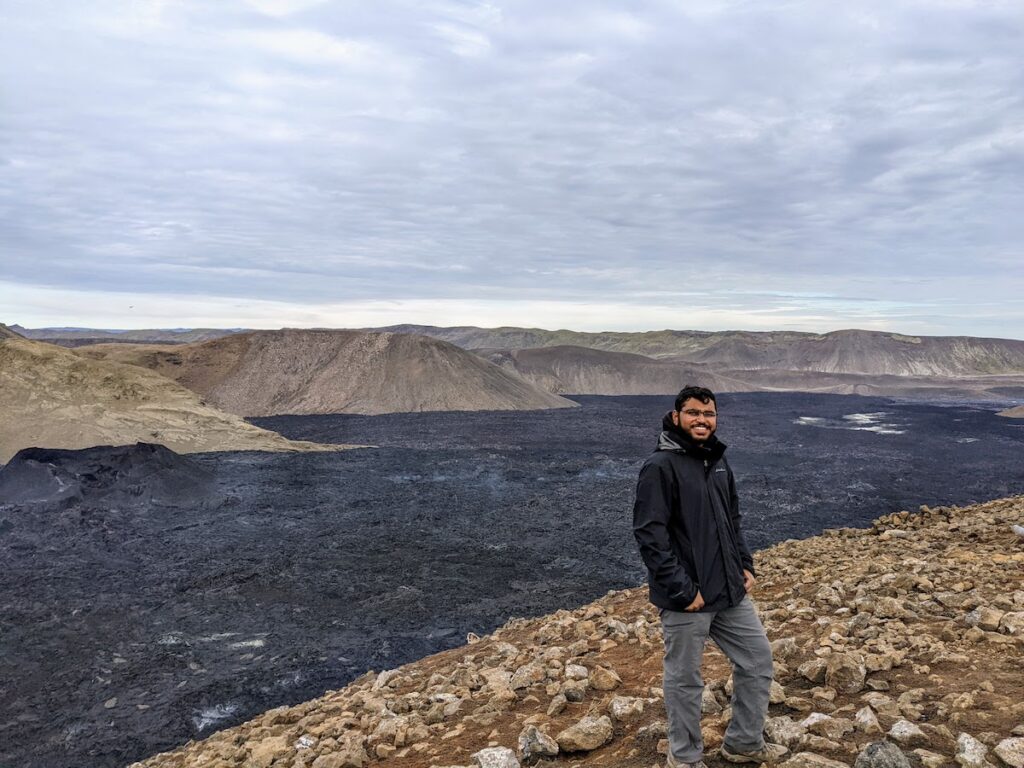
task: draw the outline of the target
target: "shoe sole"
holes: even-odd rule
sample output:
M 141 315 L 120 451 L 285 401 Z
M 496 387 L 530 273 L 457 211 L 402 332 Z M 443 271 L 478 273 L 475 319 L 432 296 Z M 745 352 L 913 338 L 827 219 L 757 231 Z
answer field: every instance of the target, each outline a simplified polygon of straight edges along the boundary
M 769 761 L 756 758 L 740 754 L 729 752 L 723 748 L 720 751 L 720 756 L 727 761 L 736 764 L 745 764 L 772 765 Z

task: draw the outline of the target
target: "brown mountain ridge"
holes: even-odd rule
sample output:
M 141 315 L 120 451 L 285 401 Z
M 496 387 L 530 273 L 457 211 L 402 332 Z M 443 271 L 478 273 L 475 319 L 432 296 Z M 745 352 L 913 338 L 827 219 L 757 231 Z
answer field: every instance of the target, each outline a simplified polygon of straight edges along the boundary
M 5 462 L 21 448 L 34 447 L 78 449 L 100 445 L 121 445 L 141 442 L 160 443 L 178 452 L 241 450 L 287 451 L 345 448 L 290 440 L 207 405 L 193 392 L 156 373 L 135 366 L 80 357 L 68 349 L 7 334 L 0 338 L 0 413 L 4 414 L 0 428 L 0 462 Z
M 765 369 L 873 375 L 942 376 L 1024 374 L 1024 340 L 969 337 L 911 336 L 894 333 L 851 329 L 819 334 L 797 332 L 699 331 L 603 332 L 549 331 L 541 329 L 408 326 L 394 326 L 385 330 L 429 335 L 468 348 L 493 350 L 561 346 L 575 346 L 711 365 L 717 370 L 750 370 Z
M 108 344 L 78 348 L 78 354 L 92 358 L 116 360 L 148 368 L 181 383 L 224 411 L 247 417 L 292 414 L 360 413 L 367 414 L 445 410 L 521 410 L 574 407 L 573 403 L 452 344 L 417 335 L 338 330 L 289 330 L 240 333 L 208 341 L 172 347 Z

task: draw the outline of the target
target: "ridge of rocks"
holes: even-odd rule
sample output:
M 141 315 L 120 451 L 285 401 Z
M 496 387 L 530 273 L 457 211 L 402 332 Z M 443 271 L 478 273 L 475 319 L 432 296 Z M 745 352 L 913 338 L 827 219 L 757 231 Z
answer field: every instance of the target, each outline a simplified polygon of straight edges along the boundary
M 1024 541 L 1010 527 L 1024 520 L 1024 495 L 966 507 L 929 507 L 883 516 L 866 529 L 833 529 L 808 539 L 785 541 L 755 555 L 759 580 L 754 595 L 774 649 L 775 675 L 766 734 L 791 749 L 784 768 L 901 767 L 1023 768 L 1024 758 Z M 465 645 L 396 669 L 367 673 L 343 688 L 297 706 L 276 708 L 246 723 L 134 764 L 131 768 L 246 767 L 253 768 L 423 768 L 457 766 L 508 768 L 525 765 L 606 767 L 663 765 L 666 733 L 661 690 L 661 630 L 656 609 L 647 602 L 646 588 L 615 591 L 588 605 L 532 619 L 514 619 L 489 636 L 469 636 Z M 731 680 L 727 660 L 712 646 L 705 658 L 704 733 L 710 766 L 726 765 L 715 754 L 730 716 Z

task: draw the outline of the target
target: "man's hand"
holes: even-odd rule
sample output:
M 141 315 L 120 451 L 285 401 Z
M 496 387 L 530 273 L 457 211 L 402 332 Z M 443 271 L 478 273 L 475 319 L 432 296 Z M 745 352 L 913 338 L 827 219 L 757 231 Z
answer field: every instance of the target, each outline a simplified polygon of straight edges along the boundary
M 689 612 L 693 612 L 698 610 L 704 606 L 704 600 L 699 590 L 698 591 L 695 598 L 691 604 L 687 607 L 686 607 L 685 611 Z
M 744 586 L 747 593 L 751 592 L 751 591 L 756 583 L 755 577 L 749 570 L 745 569 L 743 570 L 744 576 Z

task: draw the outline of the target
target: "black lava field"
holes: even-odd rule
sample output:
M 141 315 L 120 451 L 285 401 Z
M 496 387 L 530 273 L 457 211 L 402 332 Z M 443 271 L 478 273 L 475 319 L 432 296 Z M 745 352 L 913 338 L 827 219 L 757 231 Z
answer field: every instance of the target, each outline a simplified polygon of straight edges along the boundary
M 293 438 L 378 446 L 341 452 L 299 454 L 221 453 L 180 457 L 163 453 L 67 452 L 61 478 L 40 479 L 39 465 L 12 460 L 0 475 L 0 767 L 121 766 L 245 720 L 273 706 L 296 703 L 342 686 L 368 669 L 389 668 L 464 642 L 467 632 L 487 633 L 509 619 L 578 606 L 608 591 L 640 584 L 644 576 L 631 534 L 631 504 L 637 470 L 654 445 L 668 397 L 578 397 L 581 408 L 527 413 L 453 413 L 265 418 L 255 422 Z M 1024 421 L 998 418 L 990 407 L 934 405 L 855 397 L 782 393 L 723 396 L 719 432 L 739 482 L 747 540 L 755 549 L 831 527 L 868 525 L 874 517 L 901 509 L 965 503 L 1024 493 Z

